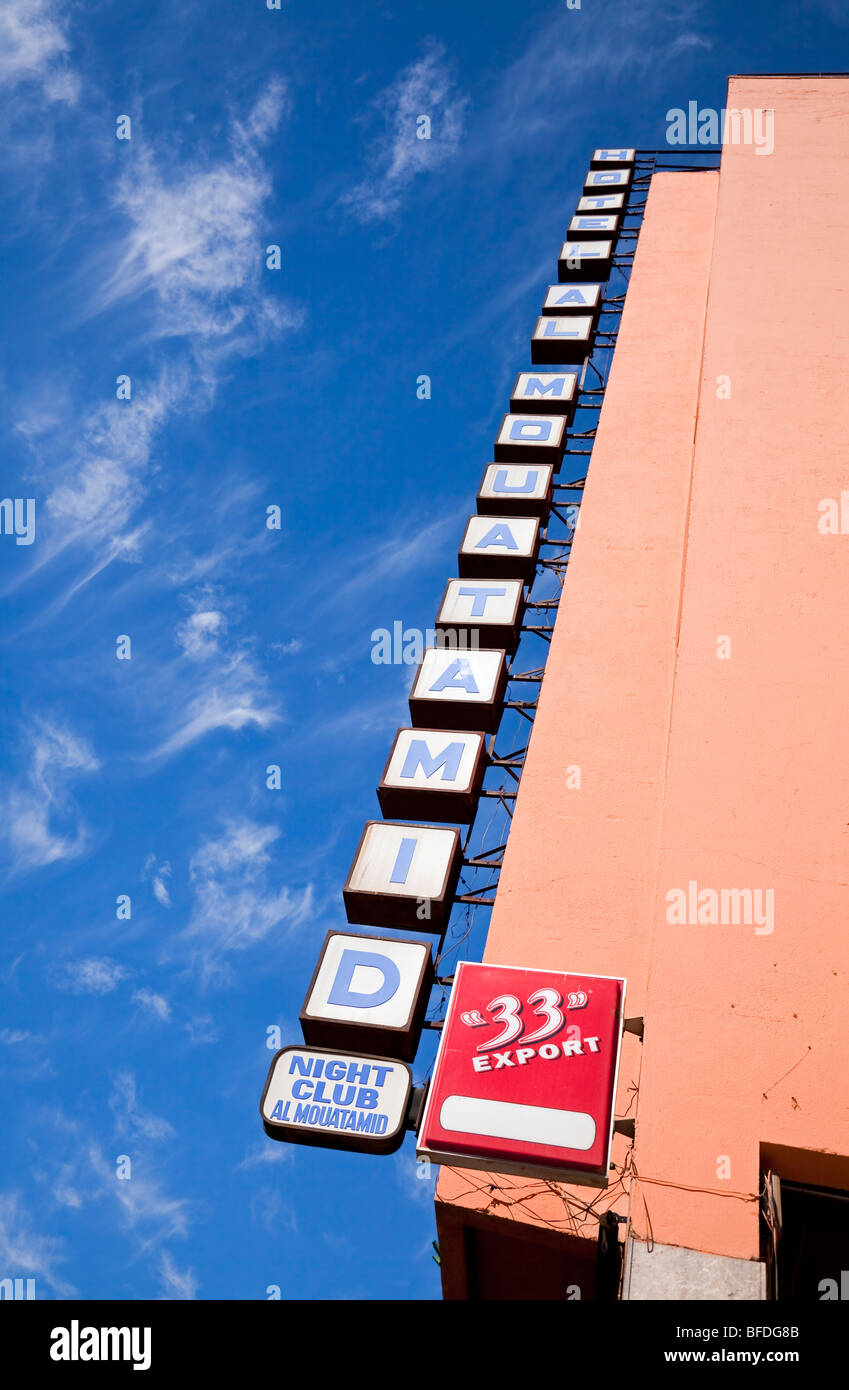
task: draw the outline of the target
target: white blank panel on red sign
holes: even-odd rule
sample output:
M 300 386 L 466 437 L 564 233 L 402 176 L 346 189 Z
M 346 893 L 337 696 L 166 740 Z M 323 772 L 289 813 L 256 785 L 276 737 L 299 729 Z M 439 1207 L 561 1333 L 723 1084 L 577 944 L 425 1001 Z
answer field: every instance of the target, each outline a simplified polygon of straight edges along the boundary
M 463 962 L 458 965 L 418 1137 L 418 1152 L 437 1162 L 576 1181 L 599 1187 L 607 1184 L 625 985 L 624 979 Z
M 505 651 L 496 649 L 453 650 L 446 648 L 427 648 L 414 678 L 409 701 L 412 722 L 418 727 L 427 726 L 442 729 L 466 729 L 496 732 L 500 721 L 507 680 L 507 667 Z

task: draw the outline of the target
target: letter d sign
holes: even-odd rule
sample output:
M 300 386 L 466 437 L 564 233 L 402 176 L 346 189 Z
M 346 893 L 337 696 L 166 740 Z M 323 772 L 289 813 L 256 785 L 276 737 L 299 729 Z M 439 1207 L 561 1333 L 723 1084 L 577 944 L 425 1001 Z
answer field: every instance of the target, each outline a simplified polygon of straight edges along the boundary
M 330 932 L 327 936 L 299 1018 L 307 1045 L 374 1054 L 404 1061 L 413 1060 L 433 978 L 431 947 L 427 942 Z
M 392 999 L 400 987 L 401 977 L 398 965 L 386 955 L 371 951 L 345 948 L 327 999 L 328 1004 L 356 1010 L 375 1010 Z M 371 988 L 356 990 L 351 987 L 357 971 L 369 978 L 364 983 L 374 982 Z

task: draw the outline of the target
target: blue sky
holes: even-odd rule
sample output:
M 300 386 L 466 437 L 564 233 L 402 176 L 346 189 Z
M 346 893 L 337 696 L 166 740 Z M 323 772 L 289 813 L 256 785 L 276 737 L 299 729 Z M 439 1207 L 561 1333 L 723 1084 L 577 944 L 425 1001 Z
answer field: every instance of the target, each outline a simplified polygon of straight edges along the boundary
M 268 1029 L 297 1042 L 297 1016 L 325 931 L 342 923 L 341 887 L 364 820 L 379 814 L 374 789 L 405 708 L 412 669 L 370 661 L 374 628 L 430 626 L 516 373 L 528 366 L 527 341 L 594 144 L 663 145 L 669 107 L 723 106 L 728 72 L 849 69 L 849 17 L 841 0 L 799 4 L 563 2 L 296 3 L 269 12 L 264 0 L 106 3 L 0 0 L 3 475 L 2 496 L 37 500 L 34 544 L 0 535 L 2 742 L 0 769 L 0 1087 L 0 1277 L 36 1277 L 38 1298 L 263 1298 L 274 1284 L 283 1298 L 438 1299 L 431 1181 L 417 1177 L 412 1140 L 391 1159 L 291 1148 L 264 1138 L 257 1107 L 269 1061 Z M 485 922 L 479 916 L 461 954 L 480 956 Z M 420 113 L 432 117 L 431 141 L 414 138 Z M 421 1080 L 433 1055 L 427 1036 L 414 1073 Z M 282 247 L 280 271 L 265 268 L 267 245 Z M 132 1157 L 132 1180 L 116 1180 L 118 1156 Z M 267 765 L 281 766 L 282 789 L 266 789 Z M 419 374 L 432 377 L 432 399 L 416 399 Z M 266 508 L 282 507 L 281 530 L 266 529 Z M 115 399 L 120 374 L 132 378 L 131 400 Z M 115 138 L 120 115 L 131 116 L 132 139 Z M 131 896 L 132 918 L 116 918 L 120 894 Z M 115 657 L 121 635 L 131 637 L 131 660 Z

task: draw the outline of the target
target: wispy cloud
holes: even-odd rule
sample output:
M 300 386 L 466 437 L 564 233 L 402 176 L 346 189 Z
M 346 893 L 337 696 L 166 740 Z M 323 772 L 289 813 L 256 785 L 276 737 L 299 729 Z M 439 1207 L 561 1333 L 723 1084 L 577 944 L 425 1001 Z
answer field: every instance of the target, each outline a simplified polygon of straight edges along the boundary
M 92 304 L 96 311 L 150 292 L 157 309 L 152 331 L 159 337 L 189 337 L 197 356 L 212 368 L 225 355 L 252 350 L 296 321 L 296 316 L 270 293 L 261 234 L 264 205 L 271 191 L 270 177 L 261 154 L 277 130 L 287 105 L 285 84 L 274 77 L 243 120 L 231 123 L 226 152 L 216 162 L 168 163 L 161 152 L 142 145 L 116 187 L 115 205 L 129 219 L 129 232 Z
M 51 1196 L 59 1205 L 80 1208 L 102 1209 L 112 1202 L 116 1203 L 119 1230 L 130 1240 L 134 1253 L 154 1259 L 158 1273 L 164 1245 L 171 1240 L 186 1237 L 201 1207 L 197 1202 L 169 1195 L 156 1169 L 154 1154 L 157 1146 L 174 1135 L 172 1125 L 144 1108 L 138 1101 L 135 1077 L 130 1073 L 119 1073 L 108 1101 L 115 1122 L 106 1146 L 89 1132 L 84 1123 L 60 1110 L 51 1111 L 51 1127 L 62 1135 L 62 1158 L 59 1162 L 55 1144 L 48 1148 L 44 1172 L 36 1172 L 37 1179 L 48 1184 Z M 130 1150 L 131 1176 L 119 1177 L 116 1171 L 116 1151 L 125 1145 Z
M 341 199 L 341 204 L 363 223 L 386 221 L 397 216 L 405 195 L 416 178 L 438 168 L 453 157 L 461 141 L 468 98 L 457 91 L 444 47 L 436 42 L 428 40 L 421 57 L 404 69 L 376 99 L 372 109 L 384 127 L 373 143 L 367 155 L 368 172 L 362 181 Z M 422 115 L 430 122 L 429 138 L 420 138 L 417 122 Z
M 168 1251 L 163 1249 L 161 1257 L 159 1271 L 161 1281 L 167 1298 L 177 1300 L 193 1300 L 197 1297 L 198 1281 L 192 1269 L 180 1271 Z
M 66 27 L 67 17 L 62 14 L 58 4 L 51 4 L 49 0 L 4 0 L 0 10 L 0 85 L 15 87 L 25 84 L 36 84 L 44 98 L 51 102 L 75 102 L 79 94 L 79 81 L 68 60 L 69 46 Z
M 88 958 L 66 963 L 56 970 L 55 981 L 57 987 L 67 992 L 75 994 L 105 995 L 114 991 L 122 980 L 128 977 L 130 972 L 124 967 L 108 958 Z
M 265 268 L 265 205 L 272 188 L 265 147 L 280 125 L 287 103 L 284 83 L 274 77 L 243 119 L 232 119 L 223 150 L 186 160 L 160 145 L 155 152 L 134 136 L 128 166 L 115 183 L 114 211 L 123 217 L 126 230 L 113 244 L 99 247 L 90 265 L 80 271 L 76 292 L 87 299 L 82 324 L 106 309 L 132 304 L 136 325 L 145 324 L 142 345 L 158 352 L 161 364 L 134 383 L 132 397 L 81 409 L 66 397 L 44 409 L 45 391 L 31 388 L 32 406 L 19 410 L 16 428 L 32 454 L 31 478 L 46 499 L 37 552 L 17 580 L 23 582 L 71 546 L 80 546 L 93 557 L 61 591 L 48 612 L 53 615 L 113 560 L 141 560 L 152 522 L 137 520 L 158 467 L 156 452 L 174 416 L 205 412 L 213 406 L 218 385 L 236 360 L 259 352 L 301 319 L 276 292 L 280 280 Z M 173 340 L 164 366 L 165 339 Z
M 213 1018 L 208 1015 L 201 1015 L 189 1019 L 184 1026 L 191 1045 L 210 1045 L 216 1043 L 219 1035 Z
M 100 764 L 86 742 L 58 723 L 45 718 L 36 720 L 23 736 L 26 766 L 2 797 L 3 816 L 0 834 L 6 842 L 10 871 L 16 873 L 46 866 L 55 862 L 79 857 L 89 844 L 88 830 L 69 790 L 69 784 L 75 777 L 96 771 Z
M 142 1162 L 134 1155 L 132 1180 L 116 1180 L 114 1165 L 96 1144 L 90 1144 L 88 1156 L 92 1169 L 103 1185 L 116 1198 L 124 1228 L 136 1241 L 141 1252 L 148 1254 L 170 1239 L 186 1237 L 190 1228 L 194 1204 L 187 1199 L 175 1198 L 167 1194 L 158 1180 L 146 1172 Z
M 171 877 L 171 864 L 166 861 L 160 865 L 152 853 L 145 862 L 143 873 L 143 879 L 151 881 L 155 898 L 163 906 L 170 907 L 171 903 L 170 895 L 165 880 Z
M 171 1017 L 171 1007 L 167 999 L 163 996 L 147 989 L 142 989 L 135 992 L 132 996 L 132 1001 L 141 1009 L 151 1014 L 161 1021 L 169 1021 Z
M 237 1166 L 238 1169 L 250 1169 L 261 1166 L 282 1164 L 292 1162 L 294 1156 L 290 1145 L 271 1140 L 251 1150 L 240 1162 Z
M 142 1139 L 159 1143 L 174 1136 L 174 1127 L 166 1120 L 145 1109 L 138 1100 L 136 1078 L 131 1072 L 123 1071 L 116 1076 L 109 1102 L 115 1121 L 116 1134 L 122 1138 Z
M 153 759 L 172 757 L 218 728 L 237 731 L 249 726 L 265 730 L 281 717 L 268 695 L 267 680 L 247 649 L 238 649 L 223 657 L 214 668 L 192 683 L 195 691 L 179 717 L 177 727 L 154 748 L 149 756 Z
M 73 1286 L 66 1282 L 57 1271 L 57 1266 L 67 1261 L 64 1242 L 54 1237 L 40 1235 L 33 1229 L 29 1215 L 16 1192 L 0 1193 L 0 1268 L 10 1277 L 33 1278 L 44 1281 L 59 1298 L 74 1298 L 77 1293 Z
M 310 887 L 298 897 L 285 886 L 277 887 L 271 880 L 271 847 L 280 835 L 279 829 L 243 819 L 229 823 L 219 837 L 205 839 L 190 860 L 190 877 L 195 899 L 188 925 L 171 943 L 171 951 L 188 956 L 205 981 L 229 978 L 228 956 L 260 944 L 284 922 L 290 930 L 300 924 L 309 912 L 313 901 Z
M 640 80 L 648 91 L 655 84 L 660 91 L 660 78 L 671 60 L 685 61 L 686 52 L 709 46 L 709 40 L 698 31 L 706 13 L 697 0 L 673 0 L 662 8 L 635 6 L 628 0 L 609 0 L 597 23 L 587 22 L 587 17 L 562 5 L 554 7 L 513 62 L 494 73 L 478 118 L 463 149 L 464 158 L 484 166 L 491 177 L 507 180 L 515 177 L 515 161 L 531 153 L 538 164 L 549 157 L 550 148 L 562 148 L 563 132 L 580 128 L 588 106 L 593 110 L 621 90 L 623 82 Z
M 177 630 L 176 637 L 178 643 L 190 657 L 209 657 L 219 651 L 218 640 L 220 634 L 226 630 L 226 620 L 223 613 L 214 609 L 198 609 Z
M 279 1235 L 284 1229 L 297 1234 L 297 1215 L 294 1207 L 284 1201 L 280 1191 L 276 1188 L 260 1188 L 250 1197 L 249 1208 L 252 1221 L 266 1231 L 273 1231 Z

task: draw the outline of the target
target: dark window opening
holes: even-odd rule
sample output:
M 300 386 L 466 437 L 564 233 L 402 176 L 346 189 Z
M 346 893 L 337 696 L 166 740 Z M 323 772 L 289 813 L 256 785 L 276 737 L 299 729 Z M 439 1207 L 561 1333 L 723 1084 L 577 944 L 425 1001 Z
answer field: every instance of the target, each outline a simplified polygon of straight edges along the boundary
M 849 1192 L 839 1189 L 813 1186 L 782 1179 L 773 1172 L 765 1177 L 763 1204 L 767 1259 L 770 1272 L 770 1297 L 779 1301 L 804 1301 L 849 1300 Z

